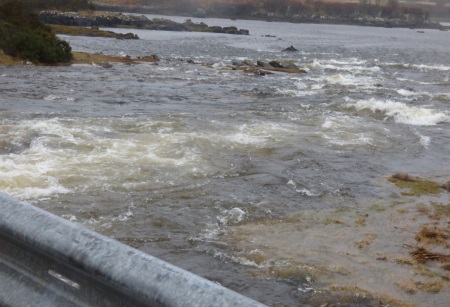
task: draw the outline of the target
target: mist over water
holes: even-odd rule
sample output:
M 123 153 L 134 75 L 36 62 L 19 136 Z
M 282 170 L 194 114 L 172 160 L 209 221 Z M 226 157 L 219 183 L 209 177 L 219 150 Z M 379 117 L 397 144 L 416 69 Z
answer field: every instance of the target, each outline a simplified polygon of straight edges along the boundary
M 382 206 L 392 201 L 397 190 L 384 179 L 399 171 L 445 181 L 450 180 L 448 158 L 450 150 L 450 59 L 448 32 L 427 30 L 424 35 L 413 30 L 208 19 L 203 21 L 209 25 L 234 26 L 250 30 L 251 36 L 133 30 L 142 40 L 131 41 L 65 36 L 74 50 L 135 57 L 156 54 L 162 59 L 159 65 L 145 64 L 133 65 L 115 64 L 110 70 L 97 65 L 74 65 L 66 67 L 0 67 L 0 190 L 215 281 L 269 305 L 290 306 L 326 301 L 328 296 L 319 290 L 332 278 L 319 279 L 313 284 L 310 266 L 325 267 L 334 272 L 351 265 L 332 258 L 343 250 L 343 245 L 327 236 L 327 229 L 321 226 L 321 221 L 335 218 L 337 212 L 353 212 L 356 216 L 375 204 Z M 276 73 L 262 77 L 226 69 L 233 59 L 269 60 L 290 59 L 309 73 L 300 75 Z M 289 278 L 275 277 L 266 270 L 285 266 L 287 260 L 306 266 L 302 281 Z M 374 273 L 371 283 L 364 285 L 381 291 L 384 276 Z M 353 302 L 366 306 L 376 304 L 374 300 L 353 297 Z M 294 45 L 300 52 L 288 53 L 280 50 Z M 369 266 L 363 274 L 371 274 L 380 268 Z M 357 235 L 341 231 L 342 238 Z M 332 301 L 345 300 L 328 294 Z

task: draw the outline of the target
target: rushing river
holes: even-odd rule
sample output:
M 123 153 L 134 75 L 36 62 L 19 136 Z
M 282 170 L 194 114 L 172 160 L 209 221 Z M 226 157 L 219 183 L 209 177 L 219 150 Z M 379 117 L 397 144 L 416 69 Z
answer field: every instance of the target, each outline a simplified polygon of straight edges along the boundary
M 401 245 L 406 241 L 414 242 L 414 226 L 405 225 L 394 204 L 417 201 L 406 197 L 386 178 L 394 173 L 403 172 L 442 182 L 450 181 L 450 31 L 395 29 L 346 26 L 293 24 L 272 22 L 206 19 L 208 25 L 235 26 L 250 30 L 250 36 L 218 34 L 133 30 L 141 40 L 125 40 L 63 36 L 74 50 L 135 57 L 156 54 L 162 59 L 159 65 L 147 63 L 136 65 L 115 64 L 110 70 L 98 65 L 78 65 L 55 67 L 24 66 L 0 67 L 0 190 L 191 271 L 269 305 L 282 306 L 337 304 L 377 306 L 397 301 L 445 307 L 450 301 L 449 286 L 438 293 L 417 292 L 414 296 L 398 286 L 411 270 L 394 262 L 395 255 L 407 257 L 409 252 Z M 308 74 L 277 73 L 263 77 L 227 69 L 234 59 L 269 60 L 292 60 Z M 449 204 L 448 193 L 433 200 Z M 281 52 L 292 44 L 300 52 Z

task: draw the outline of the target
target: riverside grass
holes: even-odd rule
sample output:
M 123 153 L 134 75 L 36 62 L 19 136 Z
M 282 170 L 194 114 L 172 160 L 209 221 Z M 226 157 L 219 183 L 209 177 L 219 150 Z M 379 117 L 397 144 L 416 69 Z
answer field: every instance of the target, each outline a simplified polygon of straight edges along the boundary
M 73 58 L 70 62 L 66 63 L 52 64 L 55 65 L 86 64 L 99 64 L 111 62 L 111 63 L 138 64 L 144 62 L 150 63 L 154 63 L 158 61 L 157 57 L 153 56 L 150 56 L 138 58 L 125 57 L 108 55 L 94 53 L 76 52 L 72 52 Z M 10 56 L 5 54 L 0 50 L 0 65 L 8 66 L 19 65 L 23 65 L 24 61 L 19 58 Z M 47 64 L 38 64 L 41 65 L 49 65 Z
M 95 28 L 91 28 L 76 26 L 72 26 L 56 25 L 48 25 L 54 33 L 59 34 L 75 36 L 84 36 L 99 37 L 103 37 L 121 39 L 139 39 L 138 36 L 131 33 L 123 34 L 110 31 L 100 30 Z

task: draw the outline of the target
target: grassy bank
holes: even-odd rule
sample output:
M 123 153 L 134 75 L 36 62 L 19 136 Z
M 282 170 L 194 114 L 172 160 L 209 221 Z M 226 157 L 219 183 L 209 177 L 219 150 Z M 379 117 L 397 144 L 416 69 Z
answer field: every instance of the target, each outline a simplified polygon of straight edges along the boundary
M 0 50 L 0 65 L 7 65 L 5 66 L 18 65 L 22 63 L 22 62 L 20 59 L 4 54 L 4 52 Z
M 154 63 L 159 61 L 158 57 L 154 56 L 149 56 L 137 58 L 126 57 L 106 55 L 102 54 L 96 54 L 81 52 L 73 52 L 73 57 L 71 61 L 63 64 L 65 65 L 76 64 L 89 64 L 104 65 L 108 63 L 138 64 L 145 62 L 150 63 Z M 8 66 L 17 65 L 23 65 L 24 61 L 20 58 L 14 57 L 7 55 L 0 51 L 0 65 Z
M 110 31 L 101 30 L 97 28 L 91 28 L 75 26 L 53 25 L 49 25 L 53 32 L 59 34 L 77 36 L 103 37 L 109 38 L 124 39 L 140 39 L 137 35 L 130 33 L 123 34 Z

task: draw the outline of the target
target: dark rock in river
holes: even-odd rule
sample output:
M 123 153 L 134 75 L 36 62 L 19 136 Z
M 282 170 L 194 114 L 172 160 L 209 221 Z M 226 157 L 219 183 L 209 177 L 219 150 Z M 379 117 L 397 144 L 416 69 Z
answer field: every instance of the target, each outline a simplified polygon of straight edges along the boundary
M 243 61 L 237 59 L 233 59 L 232 61 L 232 65 L 235 66 L 244 66 L 243 63 Z
M 281 64 L 284 67 L 282 68 L 291 69 L 298 69 L 300 68 L 291 61 L 282 61 Z
M 242 62 L 244 65 L 245 66 L 253 67 L 255 66 L 253 62 L 250 60 L 245 60 Z
M 109 69 L 113 67 L 114 66 L 110 63 L 106 62 L 102 62 L 101 61 L 100 66 L 106 69 Z
M 294 52 L 298 51 L 296 48 L 291 45 L 291 46 L 284 49 L 282 50 L 285 52 Z
M 274 68 L 291 69 L 298 69 L 300 68 L 291 61 L 280 61 L 274 60 L 269 62 L 270 66 Z
M 272 66 L 274 68 L 284 68 L 279 61 L 274 60 L 269 62 L 270 66 Z
M 255 69 L 253 72 L 254 75 L 260 76 L 264 76 L 268 73 L 264 71 L 259 69 Z
M 272 67 L 269 63 L 259 60 L 257 62 L 257 66 L 262 67 L 268 68 Z

